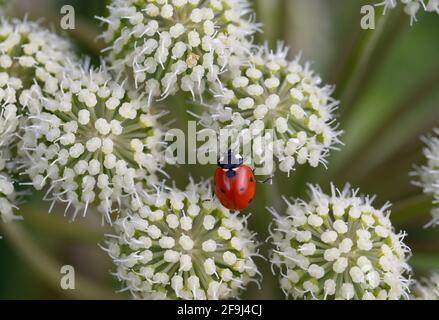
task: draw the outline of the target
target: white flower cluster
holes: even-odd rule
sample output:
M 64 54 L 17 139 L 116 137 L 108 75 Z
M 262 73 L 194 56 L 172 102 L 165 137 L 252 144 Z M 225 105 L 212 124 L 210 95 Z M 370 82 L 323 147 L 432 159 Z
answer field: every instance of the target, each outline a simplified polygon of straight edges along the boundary
M 192 181 L 184 192 L 174 189 L 160 189 L 155 193 L 143 193 L 141 202 L 133 200 L 131 206 L 132 213 L 117 220 L 114 225 L 116 234 L 110 237 L 107 243 L 107 250 L 117 267 L 116 276 L 137 299 L 217 299 L 236 298 L 241 290 L 259 273 L 252 259 L 256 254 L 256 245 L 252 235 L 247 228 L 246 218 L 230 212 L 211 198 L 210 182 L 195 185 Z
M 411 298 L 417 300 L 439 300 L 439 273 L 433 273 L 429 278 L 425 278 L 415 282 L 413 286 L 412 291 Z
M 206 84 L 219 81 L 219 76 L 233 61 L 235 55 L 240 54 L 250 47 L 249 37 L 256 31 L 257 25 L 253 24 L 248 16 L 250 12 L 248 0 L 113 0 L 108 7 L 110 16 L 100 19 L 109 25 L 102 37 L 110 46 L 104 51 L 108 51 L 108 59 L 115 70 L 134 81 L 135 85 L 148 93 L 150 99 L 164 98 L 179 91 L 191 92 L 194 97 L 204 91 Z
M 160 114 L 152 115 L 147 105 L 146 98 L 128 90 L 111 79 L 111 75 L 104 69 L 92 70 L 87 67 L 69 70 L 58 84 L 60 89 L 50 92 L 38 86 L 34 86 L 27 90 L 27 99 L 22 103 L 40 112 L 30 115 L 31 124 L 27 128 L 24 140 L 25 148 L 28 152 L 30 164 L 27 172 L 31 178 L 34 188 L 39 190 L 48 185 L 54 201 L 62 201 L 75 207 L 74 218 L 81 209 L 86 213 L 89 205 L 94 204 L 110 223 L 110 214 L 114 208 L 112 204 L 120 204 L 123 197 L 135 197 L 136 183 L 147 184 L 149 179 L 156 179 L 152 175 L 161 168 L 163 158 L 159 150 L 162 133 L 156 121 Z
M 264 148 L 269 148 L 279 160 L 280 171 L 288 173 L 294 169 L 296 164 L 303 164 L 308 163 L 313 167 L 326 163 L 325 157 L 333 146 L 339 143 L 338 137 L 341 133 L 335 129 L 334 111 L 339 103 L 330 97 L 334 88 L 327 86 L 322 86 L 320 77 L 314 74 L 308 64 L 301 65 L 298 57 L 292 61 L 286 60 L 287 50 L 280 44 L 276 52 L 272 52 L 266 47 L 260 47 L 248 57 L 248 63 L 222 77 L 222 87 L 216 88 L 215 97 L 220 103 L 208 107 L 211 121 L 202 121 L 207 127 L 215 127 L 214 119 L 222 129 L 228 129 L 239 133 L 236 140 L 254 143 L 252 149 L 256 157 L 264 153 Z
M 1 18 L 0 23 L 0 70 L 7 72 L 9 76 L 18 78 L 23 84 L 23 88 L 28 88 L 36 81 L 48 91 L 54 93 L 57 89 L 56 82 L 62 78 L 66 68 L 77 60 L 72 44 L 66 39 L 42 27 L 38 23 L 14 19 L 10 20 Z
M 63 38 L 43 28 L 36 23 L 14 19 L 10 20 L 3 18 L 0 21 L 0 100 L 1 104 L 0 125 L 0 147 L 13 144 L 21 134 L 16 132 L 18 128 L 24 126 L 25 122 L 19 125 L 20 118 L 24 118 L 30 111 L 21 104 L 27 98 L 23 91 L 36 83 L 52 94 L 59 88 L 57 84 L 67 66 L 66 62 L 72 62 L 76 59 L 71 53 L 73 49 L 70 43 Z
M 420 167 L 416 167 L 414 172 L 411 174 L 418 177 L 418 180 L 413 182 L 416 186 L 423 188 L 424 193 L 428 194 L 433 196 L 437 205 L 439 202 L 439 129 L 435 129 L 433 135 L 423 138 L 423 140 L 426 146 L 423 151 L 427 162 L 426 164 Z M 435 224 L 439 223 L 439 208 L 434 208 L 431 212 L 433 219 L 429 224 Z
M 285 294 L 294 298 L 317 299 L 398 299 L 406 293 L 409 282 L 403 275 L 408 268 L 406 260 L 409 249 L 402 243 L 403 234 L 396 234 L 391 224 L 386 206 L 377 210 L 371 205 L 372 199 L 357 196 L 357 191 L 352 191 L 347 187 L 342 191 L 337 190 L 332 186 L 332 195 L 325 195 L 319 187 L 310 186 L 310 202 L 299 200 L 292 203 L 287 201 L 286 215 L 278 215 L 273 209 L 269 210 L 275 215 L 275 223 L 272 233 L 274 247 L 271 263 L 281 271 L 280 285 Z
M 17 141 L 16 133 L 19 126 L 20 121 L 16 104 L 16 92 L 21 86 L 21 81 L 15 78 L 9 79 L 8 73 L 0 72 L 0 217 L 5 223 L 16 218 L 13 211 L 15 206 L 16 194 L 11 173 L 12 173 L 14 165 L 14 160 L 10 152 L 16 147 Z
M 426 12 L 435 12 L 439 15 L 439 0 L 399 0 L 404 7 L 404 12 L 411 17 L 411 24 L 417 21 L 416 17 L 419 11 L 422 9 Z M 377 5 L 384 6 L 384 15 L 388 9 L 395 9 L 398 4 L 398 0 L 385 0 Z
M 17 100 L 17 91 L 21 90 L 22 84 L 19 78 L 10 77 L 0 66 L 0 160 L 2 163 L 0 171 L 3 171 L 10 157 L 10 151 L 14 146 L 18 139 L 17 140 L 16 134 L 20 124 L 20 114 L 18 113 Z
M 113 76 L 104 69 L 92 70 L 77 57 L 70 42 L 32 22 L 2 19 L 0 30 L 0 97 L 3 102 L 0 127 L 5 132 L 0 142 L 7 141 L 9 151 L 14 137 L 20 136 L 22 145 L 12 157 L 24 157 L 26 170 L 32 181 L 32 185 L 38 190 L 48 186 L 48 193 L 53 194 L 53 200 L 67 203 L 67 208 L 74 206 L 74 217 L 81 209 L 85 213 L 89 205 L 96 205 L 109 222 L 114 203 L 120 204 L 122 197 L 135 197 L 136 183 L 147 184 L 155 172 L 161 170 L 162 160 L 159 143 L 162 133 L 156 121 L 161 114 L 151 115 L 146 97 L 138 95 L 112 80 Z M 24 122 L 18 127 L 19 118 Z M 13 131 L 20 126 L 20 132 Z
M 19 219 L 21 217 L 16 216 L 14 212 L 16 208 L 17 193 L 15 191 L 14 182 L 11 175 L 10 176 L 7 160 L 3 159 L 5 158 L 3 151 L 0 151 L 0 219 L 4 222 L 9 222 L 13 220 Z
M 62 64 L 71 57 L 72 47 L 69 42 L 32 22 L 17 20 L 9 20 L 1 17 L 0 24 L 0 214 L 4 221 L 8 221 L 18 218 L 13 214 L 13 210 L 16 206 L 17 194 L 14 187 L 13 178 L 22 162 L 21 158 L 23 154 L 21 150 L 17 145 L 23 133 L 23 129 L 26 124 L 28 109 L 22 106 L 21 102 L 26 99 L 25 89 L 36 83 L 48 89 L 52 88 L 51 84 L 61 75 L 64 69 Z
M 10 78 L 8 73 L 0 71 L 0 150 L 9 150 L 11 145 L 17 140 L 16 133 L 19 126 L 20 116 L 18 108 L 16 104 L 17 102 L 17 91 L 21 89 L 22 84 L 19 78 Z

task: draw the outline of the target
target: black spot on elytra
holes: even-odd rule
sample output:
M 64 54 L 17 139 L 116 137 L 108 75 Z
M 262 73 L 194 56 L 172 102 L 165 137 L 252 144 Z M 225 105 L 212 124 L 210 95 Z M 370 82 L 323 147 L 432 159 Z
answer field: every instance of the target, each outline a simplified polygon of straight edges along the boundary
M 242 187 L 240 189 L 241 192 L 244 192 L 245 189 Z
M 253 177 L 249 177 L 251 178 L 249 179 L 252 184 L 253 182 Z
M 223 189 L 219 190 L 223 193 L 225 193 L 225 190 Z

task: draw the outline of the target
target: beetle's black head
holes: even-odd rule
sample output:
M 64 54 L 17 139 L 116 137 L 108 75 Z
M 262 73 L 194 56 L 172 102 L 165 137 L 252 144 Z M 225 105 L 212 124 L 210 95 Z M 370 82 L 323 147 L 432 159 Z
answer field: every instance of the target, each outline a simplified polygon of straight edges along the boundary
M 229 149 L 228 152 L 223 155 L 218 161 L 218 166 L 224 169 L 233 169 L 242 166 L 243 162 L 243 158 L 239 155 L 235 154 L 232 150 Z

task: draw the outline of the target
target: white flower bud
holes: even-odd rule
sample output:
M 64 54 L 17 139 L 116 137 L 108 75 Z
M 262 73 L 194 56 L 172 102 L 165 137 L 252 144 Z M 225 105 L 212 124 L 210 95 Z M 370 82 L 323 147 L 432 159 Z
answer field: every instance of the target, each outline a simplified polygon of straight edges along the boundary
M 341 191 L 332 186 L 330 195 L 325 194 L 318 186 L 310 186 L 310 201 L 306 202 L 299 199 L 292 202 L 286 201 L 288 207 L 285 216 L 273 211 L 275 223 L 271 237 L 275 246 L 271 259 L 272 264 L 280 270 L 280 285 L 286 295 L 299 299 L 398 299 L 406 294 L 408 280 L 404 278 L 407 270 L 407 247 L 400 242 L 400 237 L 395 235 L 387 214 L 372 207 L 370 197 L 357 197 L 357 191 L 352 191 L 347 188 Z M 359 215 L 356 220 L 352 220 L 351 213 L 355 216 Z M 371 217 L 366 223 L 364 217 Z M 376 229 L 382 236 L 378 236 Z
M 148 299 L 159 298 L 204 299 L 225 299 L 238 296 L 241 291 L 257 274 L 256 266 L 251 258 L 255 253 L 256 247 L 251 234 L 246 228 L 241 216 L 231 215 L 227 209 L 212 201 L 210 208 L 204 206 L 203 195 L 207 194 L 209 183 L 204 182 L 198 185 L 191 183 L 184 192 L 172 189 L 150 190 L 146 193 L 139 193 L 138 203 L 134 199 L 130 206 L 131 211 L 130 215 L 117 219 L 114 223 L 115 236 L 108 237 L 108 253 L 117 267 L 117 276 L 124 282 L 135 297 Z M 196 227 L 185 230 L 185 219 L 193 220 L 187 214 L 190 207 L 197 212 L 193 216 Z M 177 211 L 172 207 L 171 202 L 179 200 L 184 206 Z M 219 238 L 215 234 L 233 233 L 233 237 Z M 153 216 L 158 206 L 162 217 L 158 220 Z M 160 263 L 161 269 L 156 268 L 156 263 Z M 315 269 L 316 274 L 320 275 L 320 270 Z M 130 273 L 141 277 L 130 277 Z
M 422 188 L 424 193 L 434 197 L 435 202 L 439 202 L 439 129 L 435 129 L 433 134 L 424 138 L 425 147 L 423 152 L 426 159 L 423 165 L 416 167 L 414 172 L 412 174 L 417 177 L 417 181 L 414 181 L 414 184 Z M 439 209 L 436 207 L 431 210 L 432 219 L 429 223 L 428 226 L 439 224 Z

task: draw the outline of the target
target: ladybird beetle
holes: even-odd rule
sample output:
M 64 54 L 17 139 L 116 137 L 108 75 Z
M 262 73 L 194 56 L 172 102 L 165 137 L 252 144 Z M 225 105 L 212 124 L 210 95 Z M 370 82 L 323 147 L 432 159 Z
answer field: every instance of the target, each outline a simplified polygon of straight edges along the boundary
M 230 149 L 226 155 L 227 160 L 222 159 L 218 160 L 218 167 L 215 172 L 214 179 L 214 190 L 215 194 L 223 206 L 231 210 L 241 211 L 248 207 L 255 195 L 256 189 L 256 184 L 253 172 L 249 167 L 243 164 L 243 158 L 234 154 Z

